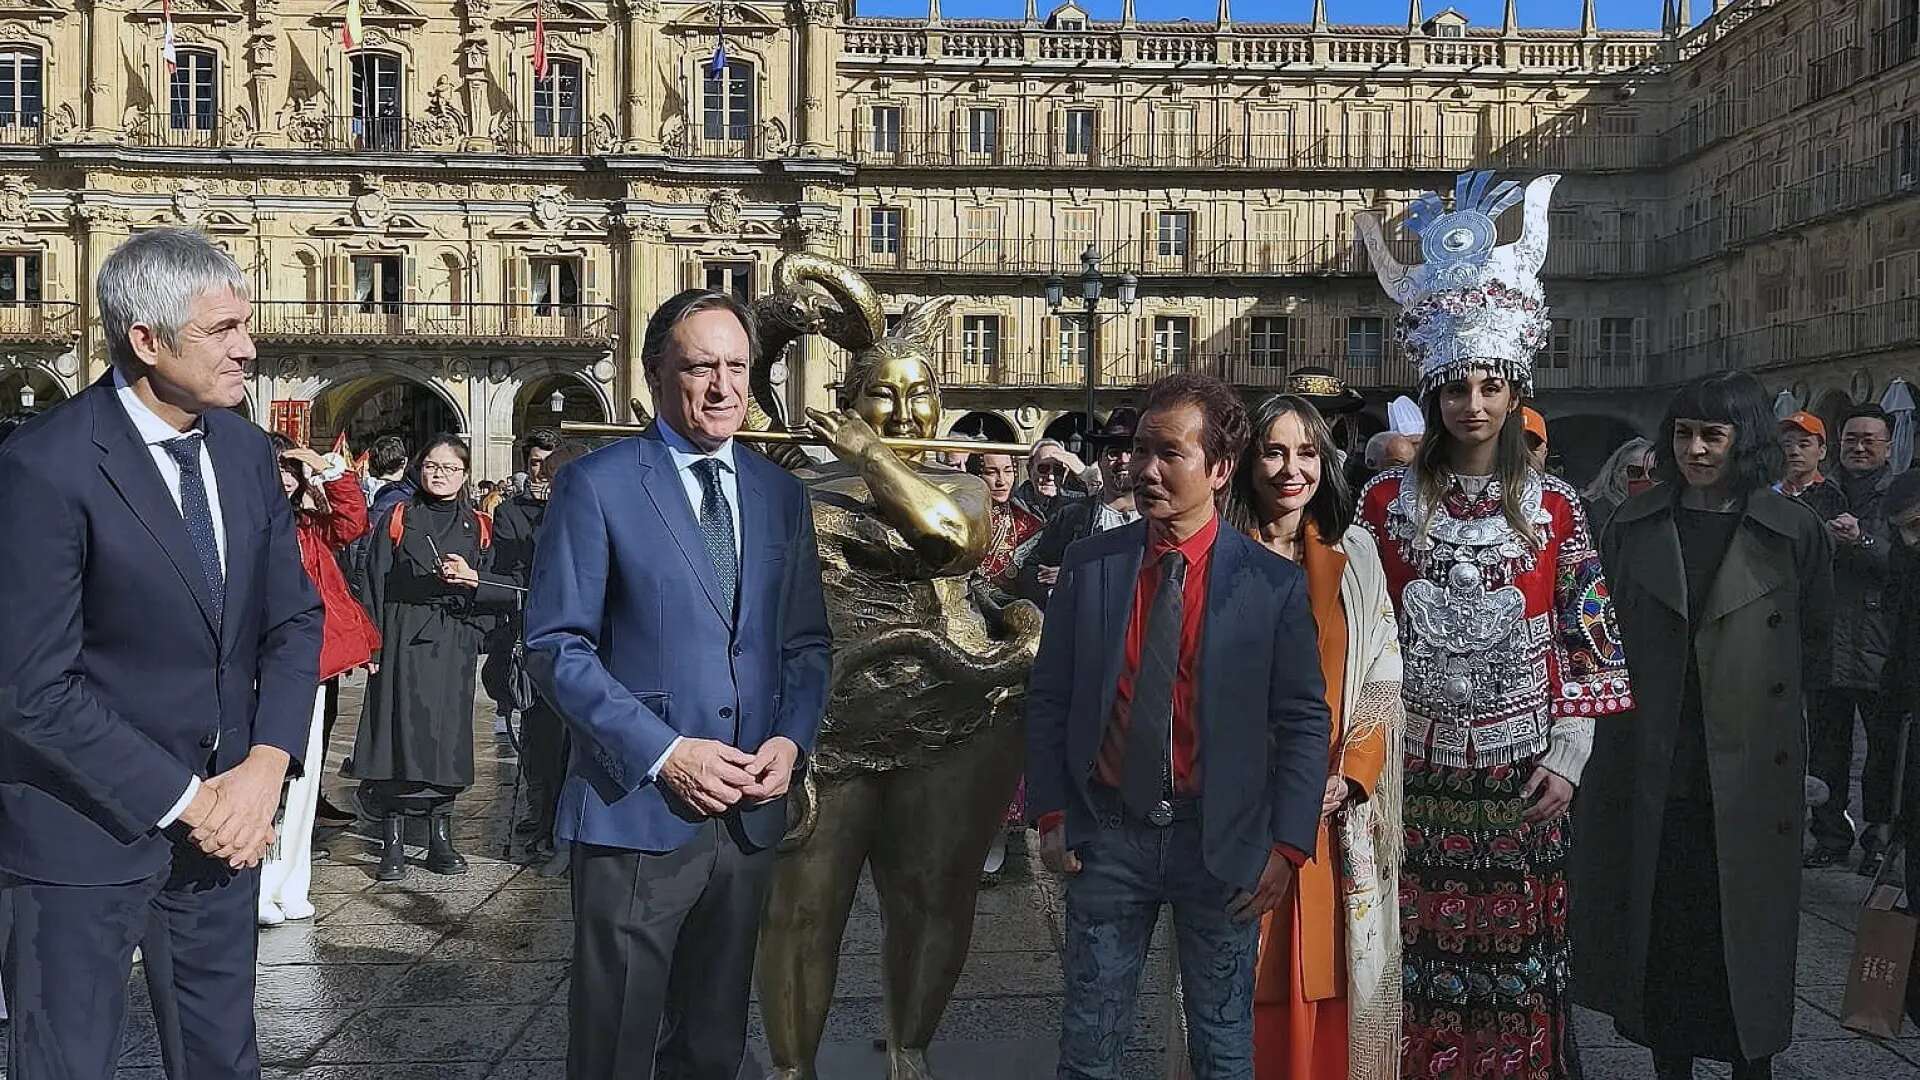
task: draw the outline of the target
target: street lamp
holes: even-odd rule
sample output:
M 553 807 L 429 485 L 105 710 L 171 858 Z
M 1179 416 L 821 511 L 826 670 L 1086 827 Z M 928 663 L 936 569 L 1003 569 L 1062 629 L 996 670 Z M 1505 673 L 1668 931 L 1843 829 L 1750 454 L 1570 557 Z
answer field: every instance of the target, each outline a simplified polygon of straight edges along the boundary
M 548 400 L 548 406 L 551 413 L 558 414 L 564 412 L 565 406 L 564 391 L 556 389 L 551 395 Z
M 1139 279 L 1132 273 L 1122 273 L 1116 280 L 1116 298 L 1119 310 L 1102 319 L 1098 310 L 1105 290 L 1106 279 L 1100 265 L 1100 254 L 1090 243 L 1080 256 L 1083 269 L 1078 278 L 1080 298 L 1085 310 L 1086 331 L 1086 425 L 1083 435 L 1082 450 L 1090 453 L 1096 406 L 1095 347 L 1098 326 L 1105 321 L 1130 311 L 1137 297 Z M 1050 313 L 1063 318 L 1072 317 L 1061 313 L 1066 301 L 1066 281 L 1058 275 L 1051 275 L 1044 282 L 1045 302 Z
M 35 407 L 36 395 L 31 385 L 23 385 L 17 396 L 22 413 L 30 411 Z

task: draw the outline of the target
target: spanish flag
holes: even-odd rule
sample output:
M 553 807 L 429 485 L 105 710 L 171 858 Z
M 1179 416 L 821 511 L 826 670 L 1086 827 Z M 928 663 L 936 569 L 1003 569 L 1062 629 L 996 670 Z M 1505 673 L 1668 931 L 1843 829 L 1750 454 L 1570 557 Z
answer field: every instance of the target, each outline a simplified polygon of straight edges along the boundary
M 360 46 L 364 38 L 361 0 L 347 0 L 345 12 L 345 20 L 342 26 L 341 37 L 343 47 L 348 50 L 352 50 Z

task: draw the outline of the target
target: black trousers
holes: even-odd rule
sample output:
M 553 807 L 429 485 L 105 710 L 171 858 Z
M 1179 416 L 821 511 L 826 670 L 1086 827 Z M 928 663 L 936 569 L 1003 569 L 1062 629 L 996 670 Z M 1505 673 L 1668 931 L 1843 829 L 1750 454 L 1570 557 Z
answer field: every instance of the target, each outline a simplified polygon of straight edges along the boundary
M 1884 708 L 1878 692 L 1833 688 L 1816 692 L 1809 716 L 1810 770 L 1829 787 L 1831 794 L 1826 804 L 1813 810 L 1811 828 L 1818 845 L 1836 851 L 1850 850 L 1856 836 L 1847 818 L 1854 742 L 1853 731 L 1856 711 L 1867 733 L 1867 755 L 1861 778 L 1863 810 L 1867 825 L 1889 824 L 1893 817 L 1893 794 L 1900 727 L 1899 718 Z
M 172 868 L 138 882 L 103 886 L 63 886 L 0 875 L 0 917 L 8 921 L 0 936 L 0 973 L 11 1017 L 7 1075 L 24 1080 L 109 1080 L 115 1073 L 127 1011 L 126 988 L 134 947 L 141 946 L 165 1074 L 172 1080 L 258 1080 L 261 1074 L 253 1021 L 258 870 L 234 871 L 183 843 L 176 846 Z
M 709 820 L 694 839 L 675 851 L 657 854 L 583 844 L 573 845 L 571 872 L 575 941 L 569 1008 L 568 1080 L 736 1080 L 745 1054 L 749 996 L 761 911 L 772 871 L 774 851 L 748 849 L 736 818 Z
M 551 838 L 561 789 L 565 778 L 570 739 L 565 721 L 542 701 L 522 714 L 520 763 L 525 780 L 528 808 L 527 819 L 537 825 L 539 834 Z

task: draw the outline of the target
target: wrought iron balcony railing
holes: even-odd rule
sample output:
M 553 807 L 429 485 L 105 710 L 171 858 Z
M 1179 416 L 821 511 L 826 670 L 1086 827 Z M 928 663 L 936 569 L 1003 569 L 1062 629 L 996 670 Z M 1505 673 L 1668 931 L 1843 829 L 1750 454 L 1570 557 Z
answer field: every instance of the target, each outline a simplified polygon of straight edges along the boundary
M 43 113 L 0 112 L 0 146 L 37 146 L 46 142 L 46 130 Z
M 602 347 L 612 341 L 615 331 L 614 308 L 600 304 L 524 304 L 430 301 L 356 301 L 260 300 L 253 304 L 253 333 L 263 340 L 358 342 L 379 341 L 402 343 L 514 342 Z
M 1676 346 L 1649 358 L 1650 384 L 1677 384 L 1706 373 L 1731 369 L 1759 371 L 1824 360 L 1862 355 L 1920 344 L 1920 297 L 1910 297 L 1845 311 L 1833 312 L 1734 333 L 1689 345 Z
M 81 330 L 77 301 L 51 301 L 47 300 L 15 301 L 0 300 L 0 341 L 15 342 L 61 343 L 74 340 Z
M 1876 74 L 1920 56 L 1920 15 L 1908 15 L 1872 32 L 1870 45 L 1872 69 Z
M 166 109 L 149 109 L 141 111 L 126 130 L 127 140 L 137 146 L 152 147 L 213 149 L 229 145 L 225 121 L 216 115 L 176 113 Z

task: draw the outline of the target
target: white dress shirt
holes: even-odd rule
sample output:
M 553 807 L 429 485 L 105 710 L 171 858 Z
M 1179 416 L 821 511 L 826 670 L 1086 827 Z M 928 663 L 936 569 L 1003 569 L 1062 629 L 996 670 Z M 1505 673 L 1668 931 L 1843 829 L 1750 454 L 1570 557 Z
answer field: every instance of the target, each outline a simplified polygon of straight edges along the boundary
M 179 465 L 162 444 L 189 434 L 178 430 L 151 410 L 136 394 L 119 370 L 115 368 L 113 375 L 117 398 L 133 423 L 139 437 L 146 446 L 177 509 L 183 513 Z M 202 433 L 199 437 L 200 470 L 209 506 L 221 568 L 224 575 L 227 556 L 227 542 L 216 474 Z M 196 776 L 191 778 L 182 796 L 156 824 L 156 828 L 164 829 L 173 823 L 191 803 L 200 788 L 200 780 Z
M 700 450 L 663 419 L 657 422 L 663 442 L 667 447 L 697 523 L 704 495 L 702 480 L 693 468 L 697 463 L 710 458 L 720 462 L 720 486 L 731 512 L 736 560 L 741 556 L 741 519 L 734 442 L 730 438 L 711 453 Z M 654 780 L 685 736 L 674 739 L 647 772 L 648 779 Z

